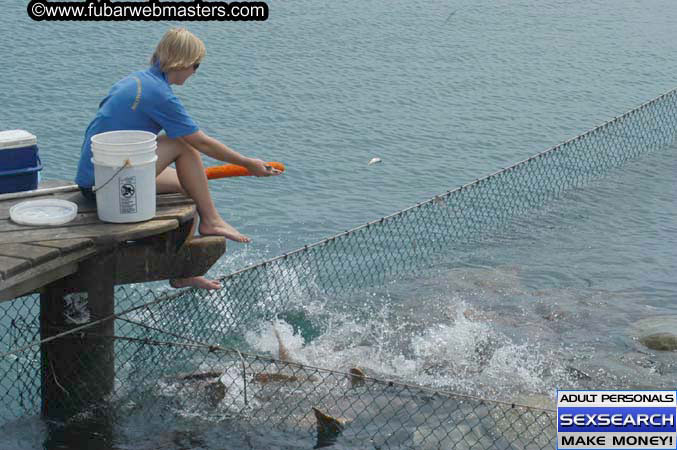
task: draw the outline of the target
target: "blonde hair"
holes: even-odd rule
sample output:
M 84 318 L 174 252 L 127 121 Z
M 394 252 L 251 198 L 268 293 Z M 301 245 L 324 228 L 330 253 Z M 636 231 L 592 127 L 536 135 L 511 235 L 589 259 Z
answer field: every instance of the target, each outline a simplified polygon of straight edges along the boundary
M 205 55 L 206 51 L 204 43 L 193 34 L 184 28 L 172 28 L 166 32 L 158 44 L 150 61 L 152 65 L 158 65 L 163 72 L 185 69 L 201 61 Z

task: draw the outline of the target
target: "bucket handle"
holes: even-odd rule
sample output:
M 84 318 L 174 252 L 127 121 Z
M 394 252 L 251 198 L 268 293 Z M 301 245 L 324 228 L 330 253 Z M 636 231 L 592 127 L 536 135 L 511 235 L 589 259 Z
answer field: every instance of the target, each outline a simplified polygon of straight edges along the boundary
M 39 155 L 37 158 L 37 165 L 33 167 L 27 167 L 6 171 L 1 171 L 0 176 L 8 176 L 21 175 L 34 172 L 41 171 L 43 168 Z
M 124 169 L 132 166 L 130 159 L 126 159 L 123 166 L 118 169 L 106 182 L 99 186 L 93 186 L 92 188 L 92 192 L 95 192 L 104 187 L 111 181 Z

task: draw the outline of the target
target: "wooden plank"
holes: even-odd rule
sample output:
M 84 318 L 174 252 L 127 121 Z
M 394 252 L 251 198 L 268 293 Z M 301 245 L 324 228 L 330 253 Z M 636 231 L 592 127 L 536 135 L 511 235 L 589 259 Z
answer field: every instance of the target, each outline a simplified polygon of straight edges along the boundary
M 18 224 L 8 219 L 2 219 L 0 222 L 0 233 L 12 231 L 21 231 L 45 229 L 53 229 L 57 227 L 53 226 L 43 225 L 39 226 Z M 80 212 L 73 220 L 58 227 L 71 227 L 83 225 L 96 225 L 101 223 L 95 213 L 80 214 Z
M 2 201 L 0 203 L 0 218 L 9 218 L 9 209 L 13 206 L 22 202 L 40 199 L 61 199 L 73 202 L 78 206 L 78 211 L 83 210 L 83 211 L 90 210 L 95 210 L 95 202 L 87 199 L 79 191 L 37 196 L 36 197 L 15 199 Z
M 175 219 L 169 219 L 167 220 L 153 220 L 136 224 L 113 225 L 113 224 L 100 225 L 97 229 L 104 227 L 109 227 L 109 231 L 101 235 L 91 236 L 97 245 L 101 245 L 112 244 L 129 240 L 136 240 L 162 233 L 178 228 L 180 223 Z
M 156 197 L 156 208 L 159 210 L 164 207 L 194 204 L 193 200 L 181 194 L 161 194 Z M 95 201 L 90 201 L 84 198 L 79 192 L 68 195 L 66 194 L 55 195 L 51 198 L 62 198 L 66 200 L 71 201 L 77 204 L 79 213 L 95 213 L 97 209 Z M 2 216 L 2 204 L 0 204 L 0 218 L 4 218 Z
M 164 194 L 156 196 L 156 210 L 161 210 L 166 207 L 172 207 L 184 205 L 194 205 L 193 200 L 180 194 L 176 196 L 173 194 Z M 84 203 L 78 205 L 78 212 L 87 213 L 92 212 L 96 212 L 96 205 L 94 202 Z
M 182 202 L 194 203 L 194 201 L 189 197 L 183 194 L 179 193 L 173 193 L 169 194 L 158 194 L 156 200 L 158 205 L 169 204 L 177 203 Z
M 196 211 L 196 207 L 192 202 L 189 204 L 168 205 L 157 208 L 156 216 L 155 219 L 166 219 L 173 218 L 179 221 L 179 223 L 184 223 L 194 218 Z
M 155 247 L 158 252 L 169 252 L 173 253 L 177 252 L 180 248 L 194 233 L 194 226 L 197 221 L 193 218 L 181 224 L 177 228 L 167 232 L 147 237 L 137 241 L 127 240 L 124 245 L 136 244 L 137 243 L 141 245 L 151 245 Z
M 182 204 L 180 205 L 169 205 L 157 208 L 155 217 L 150 220 L 161 220 L 176 219 L 181 223 L 185 222 L 192 218 L 195 214 L 195 206 L 192 204 Z M 97 214 L 93 213 L 78 213 L 76 217 L 71 221 L 59 227 L 73 227 L 85 225 L 96 226 L 105 225 L 108 223 L 99 221 Z M 54 226 L 43 226 L 23 225 L 15 223 L 9 219 L 0 219 L 0 233 L 12 231 L 41 230 L 39 229 L 54 229 Z
M 165 207 L 171 207 L 183 205 L 190 205 L 195 203 L 191 199 L 180 194 L 178 196 L 174 196 L 174 194 L 170 194 L 170 196 L 160 195 L 156 197 L 156 208 L 158 211 Z M 79 192 L 69 196 L 63 194 L 60 196 L 54 195 L 53 198 L 62 198 L 75 203 L 78 205 L 78 213 L 96 213 L 96 202 L 86 200 Z M 0 205 L 0 218 L 2 218 L 2 209 Z
M 181 203 L 179 204 L 170 204 L 158 207 L 156 210 L 155 216 L 152 220 L 157 220 L 176 219 L 182 223 L 191 219 L 195 214 L 195 204 L 191 203 Z M 83 213 L 78 211 L 78 215 L 71 221 L 63 225 L 63 227 L 71 227 L 81 225 L 95 225 L 104 224 L 107 222 L 101 222 L 95 212 L 89 213 Z M 22 225 L 12 222 L 9 218 L 0 220 L 0 234 L 7 231 L 30 230 L 34 230 L 54 228 L 53 226 L 46 226 Z
M 0 244 L 9 243 L 30 243 L 47 240 L 73 239 L 90 238 L 94 240 L 96 245 L 105 245 L 128 240 L 138 239 L 171 230 L 179 226 L 178 220 L 174 219 L 154 220 L 132 224 L 107 224 L 102 223 L 95 226 L 90 225 L 66 226 L 36 229 L 25 229 L 0 232 Z
M 159 203 L 163 202 L 164 201 L 168 201 L 182 199 L 192 200 L 187 196 L 181 193 L 165 193 L 163 194 L 157 194 L 158 202 Z
M 136 245 L 120 249 L 116 253 L 115 284 L 122 284 L 181 278 L 203 275 L 224 254 L 226 247 L 225 238 L 218 236 L 208 236 L 195 238 L 186 243 L 177 253 L 172 252 L 158 251 L 157 247 L 150 245 Z
M 77 272 L 79 263 L 75 262 L 66 264 L 60 262 L 57 267 L 51 270 L 37 274 L 32 274 L 27 278 L 20 275 L 9 280 L 12 284 L 0 289 L 0 302 L 10 300 L 35 292 L 45 285 Z M 19 276 L 22 279 L 19 281 Z
M 0 281 L 0 302 L 12 299 L 31 292 L 56 280 L 60 279 L 77 272 L 78 268 L 78 262 L 88 259 L 97 253 L 97 249 L 93 247 L 83 248 L 56 259 L 51 260 L 37 266 L 28 269 L 6 280 Z
M 87 199 L 78 191 L 28 198 L 0 201 L 0 219 L 9 219 L 9 209 L 13 206 L 24 201 L 32 200 L 42 198 L 61 199 L 73 202 L 77 204 L 79 213 L 96 213 L 96 203 Z M 156 203 L 157 207 L 185 205 L 194 204 L 192 199 L 181 194 L 161 194 L 156 197 Z
M 146 222 L 127 224 L 111 224 L 98 221 L 95 202 L 84 198 L 78 191 L 0 201 L 0 290 L 0 299 L 5 300 L 34 290 L 46 284 L 74 273 L 77 269 L 77 262 L 102 250 L 126 241 L 143 241 L 153 236 L 151 243 L 159 251 L 174 252 L 184 241 L 190 228 L 186 225 L 195 222 L 195 205 L 191 199 L 182 194 L 163 194 L 157 196 L 157 213 L 154 219 Z M 78 205 L 79 213 L 75 220 L 62 226 L 50 227 L 36 227 L 19 225 L 9 221 L 9 209 L 16 204 L 37 198 L 58 198 L 74 202 Z M 52 180 L 41 184 L 40 189 L 69 185 L 70 181 Z M 200 263 L 196 263 L 195 269 L 201 268 Z
M 163 216 L 165 211 L 172 210 L 170 211 L 179 210 L 181 206 L 187 207 L 195 203 L 190 199 L 185 198 L 181 199 L 171 199 L 160 202 L 158 196 L 158 200 L 156 203 L 156 219 L 159 216 Z M 96 205 L 93 203 L 89 204 L 78 204 L 78 213 L 91 213 L 96 215 Z
M 57 249 L 51 248 L 18 243 L 12 243 L 10 244 L 4 244 L 0 245 L 0 256 L 7 256 L 21 259 L 25 259 L 31 262 L 32 266 L 57 257 L 62 253 Z
M 60 250 L 62 254 L 78 250 L 89 247 L 93 246 L 93 240 L 86 238 L 84 239 L 74 239 L 52 240 L 47 240 L 35 242 L 33 245 L 54 248 Z
M 0 283 L 0 290 L 5 283 L 5 280 L 22 271 L 26 270 L 31 267 L 31 263 L 27 260 L 4 256 L 0 256 L 0 278 L 3 280 Z
M 86 199 L 79 191 L 72 192 L 32 197 L 1 201 L 0 204 L 0 219 L 9 219 L 9 211 L 12 206 L 26 201 L 49 198 L 50 199 L 63 199 L 77 204 L 79 212 L 95 211 L 95 203 Z

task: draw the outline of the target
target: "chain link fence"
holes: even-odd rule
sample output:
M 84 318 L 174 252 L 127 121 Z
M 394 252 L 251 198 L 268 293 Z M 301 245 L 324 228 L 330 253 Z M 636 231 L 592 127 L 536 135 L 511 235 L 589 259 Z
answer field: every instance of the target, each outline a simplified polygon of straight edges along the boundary
M 493 401 L 369 377 L 357 367 L 341 372 L 308 366 L 212 345 L 190 342 L 178 335 L 131 321 L 123 314 L 117 317 L 116 333 L 124 335 L 111 337 L 75 332 L 60 338 L 68 340 L 68 345 L 77 345 L 83 340 L 114 340 L 116 361 L 114 389 L 104 404 L 94 404 L 72 416 L 66 426 L 78 430 L 52 437 L 61 448 L 80 448 L 95 435 L 98 445 L 115 442 L 123 448 L 183 448 L 176 439 L 188 430 L 197 441 L 202 432 L 217 427 L 230 438 L 228 445 L 213 448 L 248 448 L 253 437 L 269 443 L 273 432 L 275 442 L 294 442 L 289 448 L 318 448 L 336 445 L 348 448 L 415 448 L 419 449 L 454 448 L 546 449 L 554 446 L 556 416 L 554 410 Z M 63 380 L 63 396 L 56 400 L 64 410 L 87 402 L 94 383 L 79 384 L 79 390 L 74 390 Z M 136 421 L 153 420 L 152 429 L 164 430 L 165 435 L 150 436 L 124 435 Z M 103 380 L 109 375 L 86 363 L 86 354 L 72 364 L 74 372 L 88 371 L 92 380 Z M 34 395 L 23 406 L 25 415 L 35 415 L 39 409 L 40 397 Z M 38 378 L 36 362 L 32 362 L 34 378 Z
M 161 414 L 190 424 L 189 430 L 216 424 L 233 439 L 254 439 L 264 426 L 274 425 L 283 439 L 307 447 L 311 440 L 317 447 L 338 444 L 353 448 L 553 448 L 555 431 L 552 404 L 542 409 L 458 395 L 370 377 L 357 370 L 353 374 L 321 369 L 239 352 L 242 335 L 254 323 L 275 318 L 299 298 L 331 300 L 352 291 L 374 287 L 434 266 L 454 250 L 504 229 L 516 218 L 544 206 L 569 189 L 576 188 L 638 156 L 674 143 L 677 127 L 677 90 L 673 90 L 585 133 L 516 164 L 391 215 L 223 277 L 223 288 L 216 291 L 181 290 L 163 293 L 136 285 L 116 287 L 116 316 L 92 318 L 76 297 L 65 309 L 71 325 L 59 340 L 114 340 L 115 377 L 109 402 L 116 404 L 99 415 L 92 413 L 83 417 L 102 426 L 101 436 L 149 408 Z M 0 424 L 7 426 L 21 418 L 39 415 L 41 394 L 40 365 L 39 295 L 30 295 L 0 304 L 0 400 L 5 406 L 0 412 Z M 98 336 L 90 331 L 95 323 L 115 319 L 115 336 Z M 166 439 L 182 441 L 202 438 L 185 430 Z M 63 401 L 79 404 L 78 393 L 64 388 Z M 97 371 L 77 356 L 72 370 Z M 164 447 L 161 443 L 148 442 L 148 448 Z M 143 439 L 136 435 L 135 444 L 143 448 Z

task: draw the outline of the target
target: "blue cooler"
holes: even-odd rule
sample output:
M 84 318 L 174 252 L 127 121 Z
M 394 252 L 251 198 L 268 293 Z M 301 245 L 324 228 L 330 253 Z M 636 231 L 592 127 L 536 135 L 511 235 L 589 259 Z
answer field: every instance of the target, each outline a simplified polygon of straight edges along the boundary
M 38 172 L 43 169 L 41 163 L 38 153 L 37 141 L 35 136 L 28 132 L 23 130 L 11 130 L 0 132 L 0 194 L 37 189 L 38 183 Z

